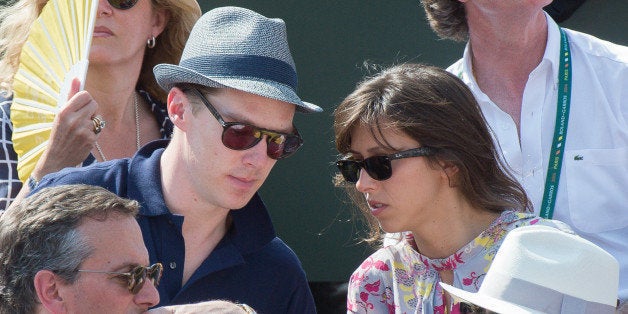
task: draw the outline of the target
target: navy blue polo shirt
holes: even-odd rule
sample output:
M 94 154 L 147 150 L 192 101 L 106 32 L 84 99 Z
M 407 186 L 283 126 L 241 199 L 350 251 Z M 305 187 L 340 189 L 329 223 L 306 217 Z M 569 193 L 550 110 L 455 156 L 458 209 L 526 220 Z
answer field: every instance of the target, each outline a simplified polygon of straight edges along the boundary
M 248 304 L 260 313 L 316 313 L 314 301 L 302 266 L 294 252 L 276 235 L 269 214 L 257 192 L 245 207 L 231 211 L 232 225 L 223 238 L 186 283 L 182 286 L 185 249 L 182 231 L 184 216 L 171 214 L 165 204 L 161 186 L 160 159 L 168 140 L 159 140 L 146 145 L 131 158 L 108 161 L 81 168 L 68 168 L 43 178 L 35 191 L 49 186 L 80 183 L 101 186 L 121 196 L 139 201 L 141 208 L 137 219 L 141 228 L 145 244 L 148 250 L 151 263 L 160 262 L 164 265 L 164 273 L 158 289 L 160 296 L 159 306 L 190 303 L 215 299 L 221 299 Z

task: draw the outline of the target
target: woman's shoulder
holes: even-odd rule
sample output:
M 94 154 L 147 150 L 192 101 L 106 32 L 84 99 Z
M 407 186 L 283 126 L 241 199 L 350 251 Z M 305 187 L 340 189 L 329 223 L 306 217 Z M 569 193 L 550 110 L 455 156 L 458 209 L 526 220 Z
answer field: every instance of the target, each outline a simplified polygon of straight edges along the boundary
M 158 99 L 142 89 L 138 89 L 138 93 L 144 98 L 147 104 L 149 104 L 151 111 L 155 117 L 158 124 L 160 128 L 160 132 L 163 138 L 170 138 L 174 127 L 168 115 L 167 108 L 165 104 Z
M 3 115 L 8 115 L 12 101 L 12 99 L 13 97 L 9 95 L 4 92 L 0 92 L 0 107 Z
M 552 227 L 571 233 L 573 233 L 567 225 L 559 221 L 546 219 L 539 217 L 532 213 L 528 213 L 512 210 L 508 210 L 503 212 L 491 225 L 488 229 L 483 232 L 461 251 L 468 252 L 474 252 L 474 247 L 479 252 L 481 252 L 480 256 L 488 254 L 492 257 L 501 244 L 508 232 L 520 227 L 534 225 L 544 225 Z
M 155 106 L 165 108 L 165 104 L 155 96 L 142 89 L 137 89 L 137 91 L 146 101 L 146 102 L 152 106 Z
M 509 231 L 519 227 L 525 226 L 536 225 L 543 225 L 551 227 L 570 233 L 574 233 L 570 227 L 563 222 L 557 220 L 547 219 L 538 216 L 532 213 L 526 213 L 515 211 L 507 211 L 500 216 L 501 224 L 503 228 Z
M 10 118 L 10 110 L 12 102 L 12 96 L 7 96 L 4 92 L 0 92 L 0 124 L 2 124 L 3 128 L 12 131 L 12 124 Z
M 412 249 L 407 241 L 403 240 L 393 245 L 390 245 L 380 248 L 373 253 L 361 263 L 354 273 L 365 273 L 369 272 L 382 273 L 392 271 L 394 267 L 398 267 L 398 265 L 403 265 L 408 264 L 408 261 L 413 259 L 413 254 L 414 250 Z

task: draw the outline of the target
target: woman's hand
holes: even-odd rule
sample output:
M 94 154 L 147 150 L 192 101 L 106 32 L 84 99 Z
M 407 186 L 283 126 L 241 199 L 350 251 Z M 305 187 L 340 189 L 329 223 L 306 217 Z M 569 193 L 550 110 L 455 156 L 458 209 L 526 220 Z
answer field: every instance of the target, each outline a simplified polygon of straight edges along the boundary
M 35 179 L 40 180 L 45 174 L 56 172 L 66 167 L 75 166 L 79 164 L 85 160 L 93 148 L 98 136 L 95 132 L 94 123 L 92 119 L 96 112 L 98 105 L 92 97 L 87 91 L 79 91 L 80 85 L 80 81 L 75 78 L 72 82 L 72 86 L 68 97 L 68 101 L 55 118 L 48 145 L 42 156 L 38 161 L 32 174 Z

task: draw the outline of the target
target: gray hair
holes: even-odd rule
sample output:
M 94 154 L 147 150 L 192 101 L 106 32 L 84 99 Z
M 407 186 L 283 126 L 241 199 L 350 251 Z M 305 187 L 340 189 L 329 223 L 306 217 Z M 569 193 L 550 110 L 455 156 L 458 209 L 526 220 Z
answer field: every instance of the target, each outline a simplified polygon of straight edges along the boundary
M 124 199 L 100 187 L 84 185 L 63 185 L 43 189 L 25 199 L 15 207 L 5 212 L 0 218 L 0 313 L 34 313 L 39 302 L 34 285 L 34 278 L 39 270 L 50 270 L 68 283 L 73 283 L 78 275 L 77 271 L 84 260 L 90 256 L 93 251 L 77 228 L 88 218 L 104 222 L 111 215 L 122 217 L 135 217 L 140 205 L 135 201 Z

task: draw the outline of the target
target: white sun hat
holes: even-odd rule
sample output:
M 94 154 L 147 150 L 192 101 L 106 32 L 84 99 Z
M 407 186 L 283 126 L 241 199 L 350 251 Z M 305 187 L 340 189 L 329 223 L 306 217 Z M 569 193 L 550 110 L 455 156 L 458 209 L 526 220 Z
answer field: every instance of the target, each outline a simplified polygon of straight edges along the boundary
M 440 283 L 454 298 L 468 302 L 498 313 L 553 313 L 576 314 L 581 313 L 594 314 L 615 313 L 619 282 L 619 265 L 616 259 L 595 244 L 576 235 L 546 226 L 525 226 L 509 232 L 497 253 L 491 266 L 477 293 L 468 292 L 444 283 Z

